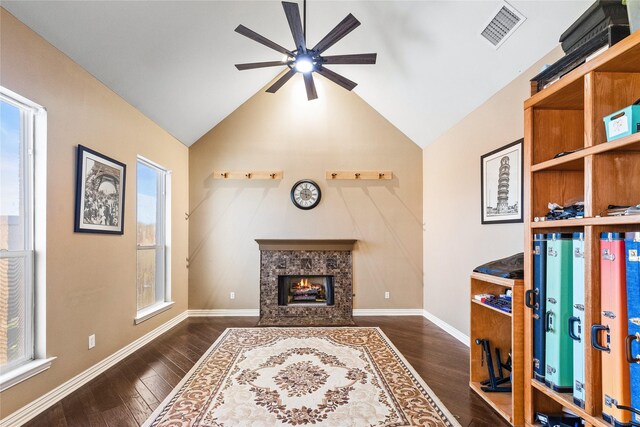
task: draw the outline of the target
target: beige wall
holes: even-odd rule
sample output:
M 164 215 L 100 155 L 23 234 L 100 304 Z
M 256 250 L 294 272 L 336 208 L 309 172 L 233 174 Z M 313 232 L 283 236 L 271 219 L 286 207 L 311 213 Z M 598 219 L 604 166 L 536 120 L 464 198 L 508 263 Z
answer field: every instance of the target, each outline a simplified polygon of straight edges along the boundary
M 422 308 L 422 150 L 356 95 L 317 76 L 319 99 L 307 102 L 301 76 L 296 76 L 275 95 L 259 92 L 190 148 L 190 266 L 189 307 L 193 309 L 257 309 L 259 305 L 259 251 L 255 238 L 296 238 L 307 239 L 352 238 L 359 240 L 354 252 L 354 307 L 358 309 L 371 308 Z M 321 186 L 322 200 L 315 209 L 308 211 L 298 209 L 290 202 L 290 189 L 295 182 L 304 178 L 314 179 Z M 224 181 L 211 179 L 214 168 L 234 171 L 275 169 L 285 172 L 282 181 Z M 346 170 L 361 169 L 366 170 L 389 169 L 395 173 L 392 181 L 326 181 L 324 172 L 330 169 Z M 230 291 L 236 292 L 236 300 L 229 300 Z M 392 293 L 389 300 L 384 299 L 384 291 Z
M 48 111 L 47 208 L 47 355 L 57 357 L 49 370 L 19 384 L 0 394 L 0 419 L 64 382 L 187 309 L 187 225 L 183 215 L 188 209 L 188 149 L 4 10 L 0 8 L 1 56 L 0 71 L 1 85 L 45 107 Z M 136 157 L 139 153 L 173 171 L 173 249 L 172 276 L 175 307 L 137 326 L 132 323 L 136 312 L 136 220 Z M 73 233 L 74 212 L 76 147 L 82 144 L 127 164 L 125 214 L 125 234 L 121 236 Z M 88 351 L 87 342 L 89 334 L 96 334 L 97 347 Z
M 255 238 L 355 238 L 354 271 L 355 308 L 424 308 L 464 333 L 468 333 L 468 275 L 475 265 L 522 251 L 523 225 L 480 225 L 479 158 L 483 154 L 523 136 L 522 102 L 529 94 L 528 80 L 543 64 L 561 56 L 558 48 L 421 152 L 417 146 L 357 96 L 317 77 L 320 99 L 307 103 L 299 75 L 275 95 L 258 93 L 188 149 L 1 8 L 0 76 L 2 85 L 48 108 L 47 354 L 57 357 L 51 369 L 0 394 L 0 419 L 62 383 L 188 308 L 198 309 L 229 309 L 258 308 L 259 254 Z M 135 327 L 135 160 L 138 153 L 173 170 L 173 308 Z M 75 147 L 80 143 L 128 164 L 124 236 L 73 233 Z M 309 177 L 319 183 L 323 193 L 321 204 L 310 212 L 296 209 L 289 200 L 290 189 L 295 181 Z M 284 170 L 283 181 L 213 181 L 212 169 L 245 170 Z M 393 181 L 326 181 L 323 175 L 327 169 L 394 170 Z M 87 351 L 87 335 L 96 333 L 97 347 Z M 187 256 L 190 262 L 189 283 L 185 261 Z M 190 212 L 189 228 L 183 213 Z M 229 300 L 230 291 L 236 292 L 236 300 Z M 384 300 L 384 291 L 390 291 L 391 299 Z
M 523 137 L 524 133 L 524 116 L 523 103 L 530 95 L 529 80 L 539 72 L 544 63 L 552 63 L 563 54 L 558 47 L 504 88 L 430 145 L 423 150 L 425 235 L 424 242 L 424 309 L 465 334 L 469 335 L 469 276 L 474 268 L 486 262 L 515 254 L 523 251 L 524 228 L 522 223 L 481 225 L 480 216 L 480 156 Z

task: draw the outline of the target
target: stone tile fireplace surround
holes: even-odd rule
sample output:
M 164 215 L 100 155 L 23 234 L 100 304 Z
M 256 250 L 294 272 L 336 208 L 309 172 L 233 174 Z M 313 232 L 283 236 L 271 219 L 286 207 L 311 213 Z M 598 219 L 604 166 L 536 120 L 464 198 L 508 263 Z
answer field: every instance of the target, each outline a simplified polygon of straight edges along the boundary
M 302 240 L 280 239 L 256 239 L 260 250 L 260 326 L 339 326 L 354 325 L 352 314 L 353 297 L 352 274 L 352 250 L 356 240 Z M 278 279 L 279 275 L 302 275 L 315 276 L 330 275 L 334 277 L 334 305 L 290 305 L 282 306 L 278 304 Z

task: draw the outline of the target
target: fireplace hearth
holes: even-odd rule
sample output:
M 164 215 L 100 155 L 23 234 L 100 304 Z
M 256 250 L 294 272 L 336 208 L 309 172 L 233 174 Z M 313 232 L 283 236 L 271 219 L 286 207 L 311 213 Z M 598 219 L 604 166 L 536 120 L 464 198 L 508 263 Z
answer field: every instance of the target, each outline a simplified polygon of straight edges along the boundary
M 324 326 L 353 325 L 352 251 L 355 240 L 256 240 L 260 248 L 260 326 Z

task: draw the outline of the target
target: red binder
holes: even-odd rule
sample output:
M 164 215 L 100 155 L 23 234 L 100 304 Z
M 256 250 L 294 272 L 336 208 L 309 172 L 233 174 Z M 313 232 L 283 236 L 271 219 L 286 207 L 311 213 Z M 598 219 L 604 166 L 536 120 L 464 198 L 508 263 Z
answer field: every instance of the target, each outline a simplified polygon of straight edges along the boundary
M 625 339 L 627 335 L 627 308 L 624 233 L 602 233 L 600 258 L 601 266 L 601 323 L 592 326 L 592 346 L 602 352 L 602 379 L 603 401 L 602 417 L 612 425 L 627 425 L 631 420 L 630 412 L 618 409 L 617 405 L 630 406 L 630 391 L 629 368 L 625 352 Z

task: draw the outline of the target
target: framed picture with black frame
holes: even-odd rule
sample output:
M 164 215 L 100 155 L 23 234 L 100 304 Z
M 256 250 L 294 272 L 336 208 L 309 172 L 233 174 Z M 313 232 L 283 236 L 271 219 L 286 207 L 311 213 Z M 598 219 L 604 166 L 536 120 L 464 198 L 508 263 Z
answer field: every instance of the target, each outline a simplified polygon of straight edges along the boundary
M 481 156 L 481 224 L 516 223 L 523 222 L 523 138 Z
M 124 201 L 126 170 L 126 165 L 120 162 L 81 145 L 78 145 L 77 154 L 75 215 L 74 231 L 89 233 L 124 234 Z

